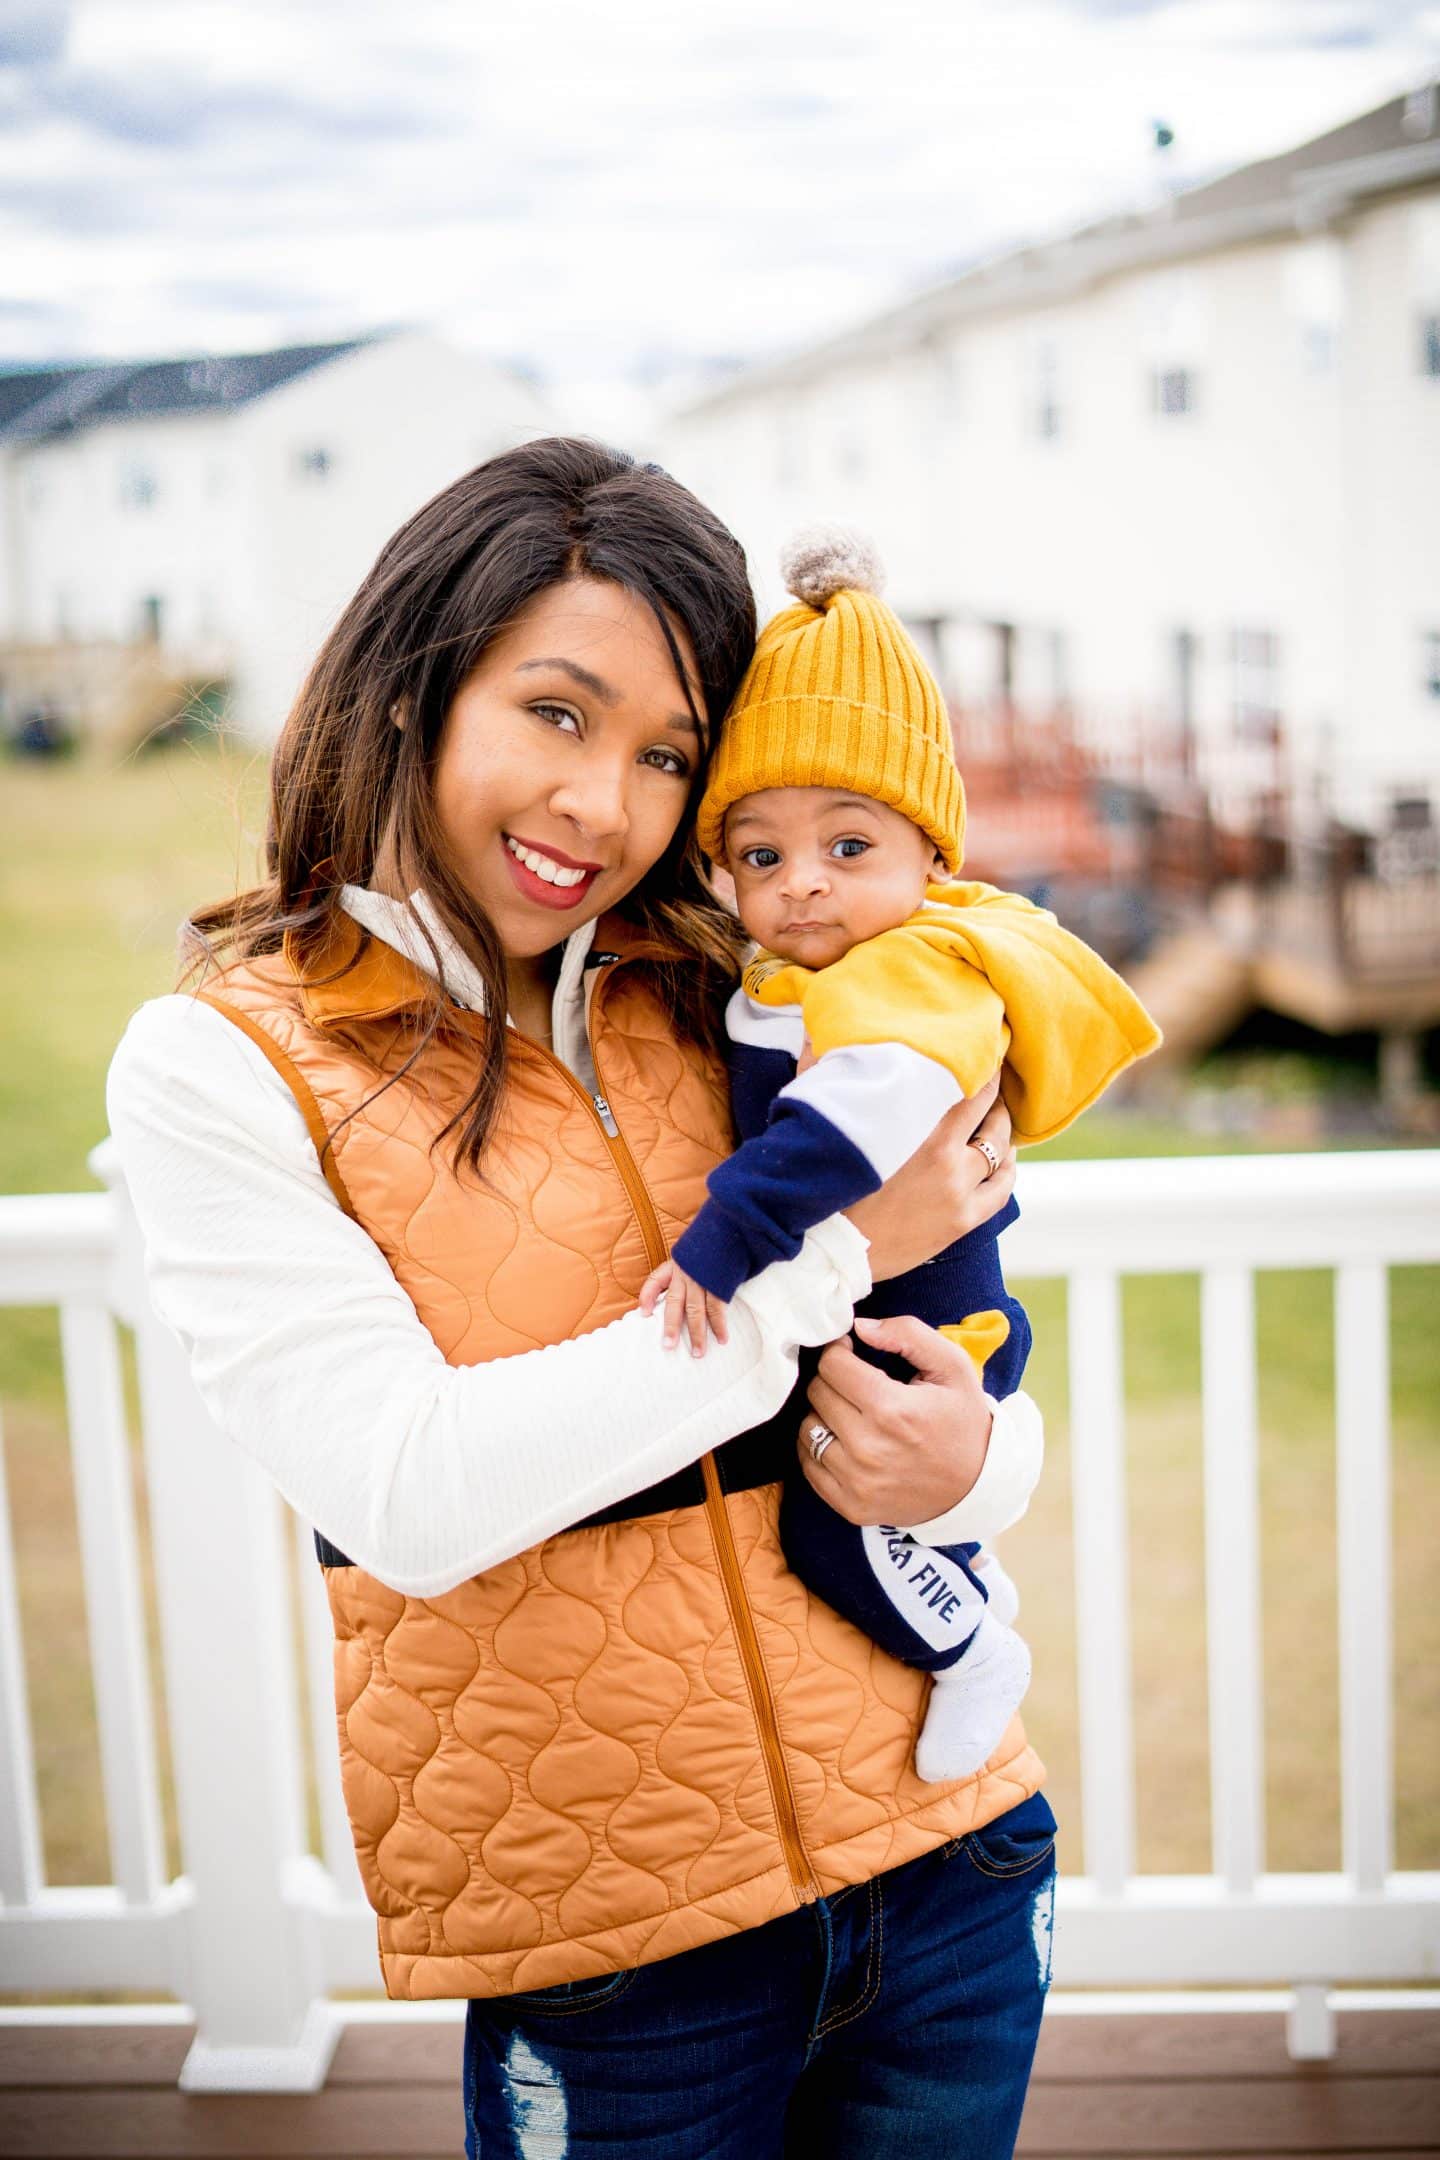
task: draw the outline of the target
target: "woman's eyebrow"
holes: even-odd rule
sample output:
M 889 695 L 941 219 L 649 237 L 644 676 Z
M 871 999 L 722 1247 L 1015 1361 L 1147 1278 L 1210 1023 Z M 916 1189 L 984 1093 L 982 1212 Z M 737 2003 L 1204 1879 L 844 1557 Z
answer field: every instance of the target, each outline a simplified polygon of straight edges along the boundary
M 594 673 L 573 660 L 560 656 L 550 656 L 519 663 L 516 673 L 551 668 L 560 670 L 589 691 L 609 708 L 621 703 L 621 693 Z M 669 728 L 698 737 L 700 732 L 691 713 L 685 712 L 670 715 L 664 724 Z
M 564 672 L 608 706 L 614 706 L 620 702 L 620 693 L 594 673 L 568 658 L 556 656 L 536 659 L 519 664 L 516 673 L 551 668 Z

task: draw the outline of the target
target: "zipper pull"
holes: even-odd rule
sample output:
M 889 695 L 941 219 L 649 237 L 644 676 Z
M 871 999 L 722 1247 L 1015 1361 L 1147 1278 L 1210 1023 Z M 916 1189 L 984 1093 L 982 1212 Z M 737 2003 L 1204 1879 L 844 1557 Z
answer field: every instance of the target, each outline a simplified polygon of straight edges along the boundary
M 613 1122 L 611 1109 L 608 1101 L 603 1094 L 596 1092 L 593 1098 L 596 1110 L 602 1119 Z

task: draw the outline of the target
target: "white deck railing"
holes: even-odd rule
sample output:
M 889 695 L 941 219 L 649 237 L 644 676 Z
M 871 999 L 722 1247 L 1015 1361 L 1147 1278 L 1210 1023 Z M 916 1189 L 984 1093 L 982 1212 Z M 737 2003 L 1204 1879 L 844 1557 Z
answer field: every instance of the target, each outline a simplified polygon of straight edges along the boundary
M 1440 1152 L 1035 1165 L 1023 1172 L 1025 1218 L 1006 1239 L 1010 1275 L 1068 1280 L 1077 1655 L 1085 1874 L 1061 1881 L 1056 1959 L 1069 1987 L 1290 1987 L 1296 2052 L 1326 2052 L 1326 1987 L 1432 1981 L 1440 1975 L 1440 1875 L 1393 1870 L 1387 1268 L 1440 1260 Z M 307 2089 L 323 2079 L 337 2024 L 326 1993 L 375 1986 L 374 1920 L 362 1901 L 339 1786 L 331 1707 L 329 1621 L 308 1537 L 254 1466 L 217 1436 L 193 1392 L 179 1347 L 147 1310 L 136 1228 L 108 1151 L 98 1151 L 108 1193 L 0 1199 L 0 1304 L 58 1307 L 111 1861 L 111 1882 L 81 1889 L 46 1885 L 11 1538 L 0 1479 L 0 1990 L 167 1991 L 194 2008 L 198 2029 L 183 2081 L 189 2086 Z M 1265 1871 L 1254 1272 L 1277 1267 L 1327 1270 L 1344 1324 L 1335 1328 L 1338 1515 L 1345 1528 L 1345 1595 L 1339 1599 L 1343 1871 L 1279 1875 Z M 1200 1273 L 1213 1872 L 1164 1877 L 1136 1873 L 1120 1280 L 1125 1274 Z M 117 1328 L 136 1330 L 144 1466 L 183 1874 L 171 1881 L 164 1866 L 157 1751 Z M 305 1826 L 307 1730 L 320 1800 L 321 1852 L 311 1852 Z

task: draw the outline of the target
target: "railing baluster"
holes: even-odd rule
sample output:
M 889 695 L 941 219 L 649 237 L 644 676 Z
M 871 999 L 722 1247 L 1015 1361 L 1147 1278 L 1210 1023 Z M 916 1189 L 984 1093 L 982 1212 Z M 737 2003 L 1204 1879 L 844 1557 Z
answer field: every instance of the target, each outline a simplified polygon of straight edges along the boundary
M 1342 1822 L 1343 1864 L 1357 1891 L 1379 1891 L 1392 1865 L 1393 1817 L 1388 1281 L 1382 1262 L 1341 1263 L 1335 1270 L 1336 1446 Z
M 317 1784 L 324 1861 L 339 1893 L 345 1897 L 364 1897 L 340 1780 L 334 1697 L 334 1640 L 333 1627 L 310 1529 L 298 1515 L 292 1517 L 296 1544 L 307 1693 L 312 1746 L 312 1768 Z
M 60 1307 L 61 1343 L 84 1588 L 113 1879 L 128 1900 L 142 1904 L 155 1898 L 164 1879 L 163 1843 L 132 1483 L 114 1322 L 99 1295 L 65 1298 Z
M 1215 1870 L 1232 1893 L 1252 1892 L 1264 1862 L 1263 1747 L 1255 1315 L 1253 1276 L 1241 1267 L 1205 1270 L 1201 1290 L 1207 1641 L 1213 1856 Z
M 0 1427 L 0 1902 L 17 1908 L 33 1903 L 44 1886 L 44 1867 L 26 1679 L 22 1650 L 19 1604 L 4 1458 L 3 1431 Z
M 1070 1277 L 1068 1300 L 1069 1382 L 1076 1602 L 1077 1678 L 1081 1753 L 1081 1790 L 1087 1872 L 1103 1894 L 1118 1894 L 1134 1871 L 1135 1814 L 1122 1350 L 1118 1277 L 1113 1273 L 1086 1270 Z

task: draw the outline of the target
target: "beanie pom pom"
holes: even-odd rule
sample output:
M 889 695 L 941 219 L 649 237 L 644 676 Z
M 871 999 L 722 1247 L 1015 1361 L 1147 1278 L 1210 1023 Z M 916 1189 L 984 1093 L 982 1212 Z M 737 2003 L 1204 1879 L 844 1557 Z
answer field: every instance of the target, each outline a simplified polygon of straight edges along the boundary
M 847 588 L 866 591 L 878 596 L 884 588 L 884 573 L 877 551 L 867 537 L 850 528 L 829 525 L 808 527 L 797 533 L 781 553 L 780 566 L 787 590 L 799 600 L 822 610 L 836 593 Z

